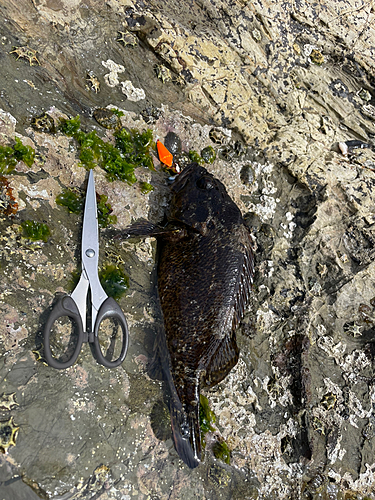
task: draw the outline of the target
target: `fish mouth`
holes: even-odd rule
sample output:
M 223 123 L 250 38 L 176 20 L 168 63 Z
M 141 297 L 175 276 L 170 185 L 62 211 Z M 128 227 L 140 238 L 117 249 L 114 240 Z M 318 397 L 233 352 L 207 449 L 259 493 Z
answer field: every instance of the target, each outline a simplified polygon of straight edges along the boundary
M 194 173 L 197 175 L 207 173 L 206 169 L 197 163 L 195 162 L 186 166 L 182 172 L 177 176 L 172 186 L 172 192 L 178 192 L 185 188 L 190 176 Z

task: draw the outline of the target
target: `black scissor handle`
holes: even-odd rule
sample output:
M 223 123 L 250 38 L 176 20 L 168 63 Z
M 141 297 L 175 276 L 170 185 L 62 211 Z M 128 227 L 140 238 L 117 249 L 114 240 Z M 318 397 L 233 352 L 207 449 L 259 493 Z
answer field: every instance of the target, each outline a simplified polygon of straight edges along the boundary
M 115 300 L 111 297 L 108 297 L 103 303 L 100 308 L 96 320 L 94 334 L 94 342 L 97 359 L 102 365 L 108 368 L 113 368 L 119 366 L 123 361 L 127 353 L 129 338 L 129 332 L 127 322 L 122 310 Z M 107 318 L 112 318 L 118 320 L 122 329 L 123 336 L 122 339 L 122 347 L 120 355 L 116 360 L 110 361 L 103 356 L 99 341 L 99 330 L 101 322 Z
M 47 363 L 52 367 L 58 369 L 64 369 L 69 367 L 74 364 L 80 352 L 83 340 L 83 329 L 82 320 L 77 306 L 74 300 L 68 295 L 66 295 L 58 299 L 58 300 L 53 308 L 47 321 L 44 330 L 43 340 L 44 346 L 44 352 Z M 73 354 L 69 360 L 64 362 L 58 361 L 52 354 L 50 343 L 50 337 L 53 324 L 58 318 L 66 316 L 72 319 L 78 328 L 78 340 Z

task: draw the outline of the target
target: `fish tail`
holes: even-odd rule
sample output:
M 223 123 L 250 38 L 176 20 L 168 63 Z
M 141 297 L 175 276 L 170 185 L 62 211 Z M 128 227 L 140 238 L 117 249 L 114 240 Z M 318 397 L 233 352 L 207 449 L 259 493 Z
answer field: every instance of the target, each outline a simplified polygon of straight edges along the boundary
M 201 440 L 199 420 L 199 400 L 194 405 L 190 404 L 186 404 L 182 405 L 179 399 L 177 401 L 172 396 L 171 405 L 171 418 L 172 434 L 175 448 L 180 458 L 192 469 L 198 466 L 201 460 Z
M 190 379 L 186 384 L 188 393 L 184 394 L 184 400 L 192 401 L 194 403 L 182 403 L 177 391 L 170 368 L 170 359 L 168 350 L 166 345 L 165 336 L 160 329 L 156 338 L 154 349 L 154 358 L 148 368 L 148 374 L 153 378 L 158 378 L 162 373 L 169 386 L 170 392 L 170 411 L 171 417 L 172 437 L 175 448 L 179 456 L 190 468 L 194 468 L 199 465 L 201 458 L 201 442 L 199 418 L 199 397 L 200 392 L 199 381 Z

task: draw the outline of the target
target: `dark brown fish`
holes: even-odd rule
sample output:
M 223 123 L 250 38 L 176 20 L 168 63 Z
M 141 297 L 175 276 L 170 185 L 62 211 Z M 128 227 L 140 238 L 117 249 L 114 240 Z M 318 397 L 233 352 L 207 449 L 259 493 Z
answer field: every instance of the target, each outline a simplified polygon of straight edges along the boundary
M 194 163 L 186 167 L 172 185 L 172 197 L 167 225 L 162 229 L 149 223 L 137 223 L 130 228 L 128 234 L 146 234 L 158 237 L 159 254 L 158 269 L 158 289 L 164 320 L 165 333 L 159 344 L 159 354 L 163 370 L 171 388 L 171 421 L 175 447 L 182 460 L 191 468 L 197 467 L 201 458 L 201 444 L 199 420 L 200 391 L 202 387 L 215 385 L 225 377 L 238 361 L 239 352 L 236 342 L 235 330 L 242 316 L 249 296 L 254 270 L 254 262 L 251 238 L 240 211 L 228 194 L 223 184 L 198 164 Z

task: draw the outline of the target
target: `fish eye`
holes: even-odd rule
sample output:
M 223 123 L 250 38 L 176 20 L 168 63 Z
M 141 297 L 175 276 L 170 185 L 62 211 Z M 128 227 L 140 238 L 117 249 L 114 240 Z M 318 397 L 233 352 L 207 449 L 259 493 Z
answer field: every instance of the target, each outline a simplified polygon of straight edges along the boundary
M 207 176 L 202 176 L 204 177 L 200 177 L 196 182 L 196 186 L 201 189 L 208 190 L 212 189 L 214 188 L 214 184 L 213 179 Z

